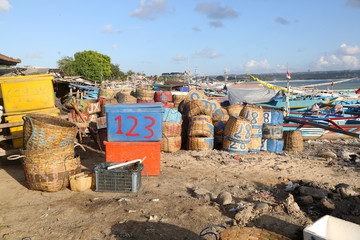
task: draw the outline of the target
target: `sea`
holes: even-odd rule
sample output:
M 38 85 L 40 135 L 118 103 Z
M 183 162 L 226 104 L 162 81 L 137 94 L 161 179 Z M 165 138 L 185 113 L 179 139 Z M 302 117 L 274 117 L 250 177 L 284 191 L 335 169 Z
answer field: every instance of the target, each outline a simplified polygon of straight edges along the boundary
M 323 84 L 325 85 L 321 85 L 312 87 L 313 89 L 324 90 L 328 90 L 326 89 L 333 90 L 356 90 L 360 88 L 360 78 L 355 78 L 357 79 L 352 79 L 348 81 L 342 82 L 343 81 L 347 79 L 340 79 L 332 80 L 334 79 L 313 80 L 291 80 L 289 81 L 290 87 L 301 87 L 311 85 Z M 282 80 L 284 81 L 269 81 L 270 84 L 281 87 L 286 87 L 287 85 L 287 80 Z M 333 87 L 332 85 L 333 82 Z

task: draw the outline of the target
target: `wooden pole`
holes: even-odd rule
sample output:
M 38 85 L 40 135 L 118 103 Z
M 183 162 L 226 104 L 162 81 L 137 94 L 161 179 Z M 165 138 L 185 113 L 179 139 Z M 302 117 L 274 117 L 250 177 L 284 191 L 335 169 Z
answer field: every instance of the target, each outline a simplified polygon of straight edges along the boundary
M 340 133 L 346 135 L 356 138 L 360 138 L 360 134 L 355 133 L 347 131 L 341 129 L 328 126 L 310 121 L 297 119 L 298 118 L 288 117 L 284 117 L 285 122 L 286 121 L 289 121 L 299 123 L 305 125 L 309 125 L 311 126 L 320 128 L 334 132 Z

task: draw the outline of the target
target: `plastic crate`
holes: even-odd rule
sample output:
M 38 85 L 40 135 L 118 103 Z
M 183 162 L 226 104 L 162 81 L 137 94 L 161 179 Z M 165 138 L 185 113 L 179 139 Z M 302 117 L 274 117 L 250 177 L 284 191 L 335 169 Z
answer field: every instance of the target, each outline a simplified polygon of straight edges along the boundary
M 140 189 L 141 185 L 141 172 L 143 168 L 143 164 L 140 164 L 135 167 L 125 167 L 108 170 L 107 167 L 117 164 L 112 162 L 105 162 L 95 166 L 94 168 L 96 183 L 95 191 L 102 192 L 136 192 Z

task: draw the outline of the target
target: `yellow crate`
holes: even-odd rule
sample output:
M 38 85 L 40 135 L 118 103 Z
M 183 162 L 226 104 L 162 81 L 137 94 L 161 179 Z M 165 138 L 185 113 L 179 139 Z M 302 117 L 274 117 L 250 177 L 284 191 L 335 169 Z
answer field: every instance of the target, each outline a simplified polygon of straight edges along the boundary
M 0 78 L 1 89 L 4 105 L 4 112 L 9 113 L 20 112 L 41 109 L 51 108 L 55 106 L 55 102 L 53 84 L 53 74 L 44 74 L 42 75 L 33 75 L 10 77 L 4 77 Z
M 5 116 L 5 122 L 11 123 L 15 122 L 19 122 L 22 121 L 22 117 L 29 113 L 47 114 L 53 116 L 58 116 L 60 112 L 61 111 L 57 108 L 53 107 L 54 108 L 51 108 L 40 110 L 24 112 L 20 114 L 14 115 Z M 18 135 L 23 134 L 23 126 L 18 126 L 16 127 L 10 127 L 10 131 L 11 135 Z M 23 138 L 18 138 L 16 139 L 12 139 L 13 147 L 16 148 L 21 148 L 23 145 Z

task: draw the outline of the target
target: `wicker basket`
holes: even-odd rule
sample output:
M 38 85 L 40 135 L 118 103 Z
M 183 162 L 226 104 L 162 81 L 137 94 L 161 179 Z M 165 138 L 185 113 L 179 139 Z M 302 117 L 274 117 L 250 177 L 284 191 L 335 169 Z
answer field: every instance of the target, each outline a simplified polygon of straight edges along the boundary
M 171 137 L 165 136 L 163 133 L 163 136 L 161 146 L 161 151 L 170 153 L 178 151 L 181 149 L 182 141 L 182 140 L 181 136 L 175 136 Z
M 105 105 L 108 104 L 113 104 L 118 103 L 117 100 L 118 99 L 113 98 L 111 99 L 104 99 L 102 100 L 101 109 L 101 116 L 105 116 Z
M 23 164 L 26 178 L 30 189 L 35 190 L 39 190 L 52 192 L 64 189 L 69 185 L 69 178 L 81 171 L 80 157 L 74 155 L 74 149 L 73 144 L 65 147 L 55 149 L 35 150 L 23 150 L 22 153 L 24 156 Z
M 194 137 L 189 137 L 188 149 L 191 150 L 212 150 L 214 146 L 214 138 L 195 137 Z
M 249 144 L 248 145 L 248 151 L 253 152 L 260 152 L 261 149 L 262 139 L 261 137 L 251 137 L 251 140 Z
M 27 150 L 33 150 L 46 149 L 57 148 L 70 145 L 73 145 L 77 133 L 77 129 L 76 125 L 72 123 L 53 116 L 42 114 L 28 114 L 23 117 L 24 122 L 23 127 L 23 148 Z
M 211 116 L 212 114 L 211 110 L 211 106 L 207 100 L 192 100 L 188 103 L 187 108 L 189 118 L 190 117 L 200 115 L 206 115 Z
M 119 87 L 121 88 L 116 88 L 113 90 L 117 93 L 115 94 L 119 93 L 122 93 L 127 95 L 131 95 L 134 91 L 135 89 L 131 87 Z
M 215 135 L 222 135 L 224 131 L 225 127 L 227 123 L 227 120 L 226 122 L 222 121 L 214 121 L 213 123 L 214 127 Z
M 154 92 L 153 90 L 148 88 L 145 88 L 141 87 L 143 88 L 137 88 L 136 93 L 136 95 L 137 99 L 147 101 L 153 101 L 154 99 Z
M 173 96 L 174 102 L 175 105 L 179 105 L 186 97 L 186 95 L 175 95 Z
M 276 233 L 263 229 L 252 227 L 230 227 L 232 228 L 227 228 L 227 229 L 220 233 L 220 239 L 223 240 L 264 240 L 268 239 L 275 240 L 290 240 L 290 239 L 286 237 Z
M 87 190 L 91 188 L 93 180 L 93 175 L 91 172 L 87 171 L 88 172 L 83 172 L 70 176 L 70 187 L 72 191 L 77 191 L 79 192 Z
M 303 142 L 302 132 L 299 130 L 288 130 L 283 132 L 284 144 L 284 150 L 291 151 L 304 151 Z
M 242 110 L 240 113 L 240 116 L 242 116 L 249 120 L 250 120 L 251 123 L 253 128 L 262 128 L 262 126 L 264 122 L 264 115 L 263 110 L 261 106 L 255 105 L 247 104 Z
M 180 136 L 181 134 L 181 123 L 169 122 L 162 122 L 162 132 L 163 136 L 169 137 L 173 137 Z
M 191 101 L 194 100 L 208 100 L 208 97 L 202 92 L 195 89 L 193 89 L 185 96 L 184 103 L 187 104 Z
M 118 92 L 116 96 L 117 102 L 120 103 L 137 103 L 137 98 L 132 96 L 131 95 L 120 92 Z
M 227 110 L 229 115 L 238 116 L 239 116 L 241 111 L 244 107 L 242 104 L 233 104 L 235 105 L 231 105 L 227 106 Z
M 210 117 L 205 115 L 199 115 L 201 116 L 192 117 L 190 120 L 189 128 L 188 131 L 188 135 L 191 137 L 213 137 L 214 135 L 214 127 L 213 125 Z
M 252 127 L 250 121 L 244 118 L 245 117 L 240 117 L 230 116 L 230 117 L 225 127 L 224 134 L 224 136 L 226 136 L 232 139 L 241 141 L 245 141 L 247 144 L 250 140 Z
M 115 97 L 116 95 L 116 91 L 114 89 L 110 89 L 100 88 L 99 87 L 98 98 L 111 99 Z
M 228 121 L 229 117 L 229 115 L 226 109 L 220 106 L 220 107 L 214 110 L 212 110 L 212 117 L 213 121 L 226 121 L 224 122 Z
M 236 140 L 224 135 L 223 138 L 222 144 L 222 148 L 224 151 L 241 154 L 248 154 L 248 144 L 250 143 L 250 139 L 245 141 Z

